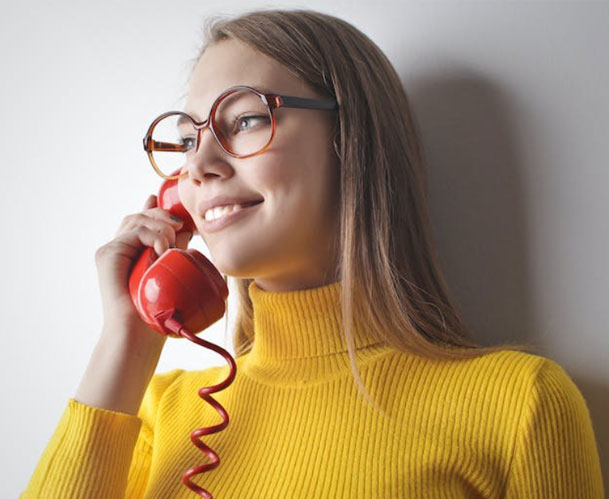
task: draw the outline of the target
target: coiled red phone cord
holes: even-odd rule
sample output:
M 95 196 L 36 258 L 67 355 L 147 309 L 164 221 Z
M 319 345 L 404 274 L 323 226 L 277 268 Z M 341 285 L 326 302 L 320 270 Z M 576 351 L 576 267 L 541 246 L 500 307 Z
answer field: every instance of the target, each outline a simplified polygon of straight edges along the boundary
M 172 317 L 166 320 L 164 324 L 168 329 L 177 334 L 188 339 L 193 342 L 221 354 L 226 360 L 231 368 L 228 377 L 222 382 L 216 385 L 200 388 L 198 392 L 199 396 L 205 400 L 215 408 L 222 418 L 223 422 L 215 426 L 200 428 L 193 431 L 190 436 L 193 443 L 205 454 L 211 459 L 210 463 L 191 468 L 184 473 L 182 477 L 182 482 L 197 494 L 208 499 L 213 499 L 211 493 L 193 483 L 190 479 L 193 475 L 199 474 L 216 468 L 220 462 L 219 456 L 209 447 L 199 440 L 200 436 L 216 433 L 226 428 L 229 422 L 229 417 L 222 405 L 212 398 L 209 394 L 221 391 L 232 383 L 236 375 L 236 363 L 232 356 L 224 349 L 212 343 L 206 341 L 196 336 L 184 328 L 184 326 Z

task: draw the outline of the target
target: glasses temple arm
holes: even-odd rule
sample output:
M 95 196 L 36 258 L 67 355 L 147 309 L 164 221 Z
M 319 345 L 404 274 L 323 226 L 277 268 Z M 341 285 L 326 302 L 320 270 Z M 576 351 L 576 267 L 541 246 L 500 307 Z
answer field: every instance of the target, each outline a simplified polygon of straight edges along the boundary
M 154 151 L 182 152 L 186 151 L 186 145 L 171 143 L 154 141 L 149 136 L 143 139 L 144 148 L 147 152 Z
M 335 100 L 331 99 L 314 99 L 298 97 L 288 96 L 280 96 L 281 98 L 282 105 L 286 107 L 296 108 L 319 109 L 338 109 L 338 104 Z

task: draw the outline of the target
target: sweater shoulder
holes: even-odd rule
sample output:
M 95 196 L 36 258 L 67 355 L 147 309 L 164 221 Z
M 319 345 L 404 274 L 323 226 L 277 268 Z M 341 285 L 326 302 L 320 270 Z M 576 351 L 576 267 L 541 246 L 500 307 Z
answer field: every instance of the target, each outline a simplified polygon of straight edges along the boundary
M 541 397 L 551 397 L 548 376 L 556 386 L 551 388 L 571 397 L 577 397 L 577 388 L 562 366 L 553 360 L 540 355 L 517 351 L 507 350 L 486 354 L 476 358 L 445 361 L 437 361 L 416 356 L 406 352 L 395 350 L 383 358 L 378 375 L 386 379 L 392 379 L 393 395 L 397 404 L 409 405 L 415 400 L 436 410 L 442 407 L 449 413 L 467 407 L 472 410 L 487 413 L 489 407 L 493 407 L 493 414 L 488 414 L 489 420 L 517 420 L 525 407 L 533 403 L 532 399 L 538 391 Z
M 473 382 L 476 386 L 491 385 L 498 383 L 522 382 L 532 384 L 541 371 L 566 374 L 562 366 L 552 359 L 540 355 L 512 350 L 504 350 L 469 359 L 458 359 L 446 361 L 437 361 L 412 355 L 410 353 L 392 349 L 386 360 L 390 366 L 397 370 L 401 371 L 405 369 L 409 371 L 424 370 L 430 373 L 437 373 L 452 379 Z

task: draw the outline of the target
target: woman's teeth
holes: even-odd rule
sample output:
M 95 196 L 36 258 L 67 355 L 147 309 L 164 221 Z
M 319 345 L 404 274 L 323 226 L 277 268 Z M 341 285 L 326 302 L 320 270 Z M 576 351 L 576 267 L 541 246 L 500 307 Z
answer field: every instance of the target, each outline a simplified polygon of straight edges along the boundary
M 219 207 L 214 208 L 206 211 L 205 216 L 205 221 L 211 221 L 221 217 L 230 213 L 234 211 L 240 211 L 243 207 L 239 203 L 234 205 L 230 205 Z

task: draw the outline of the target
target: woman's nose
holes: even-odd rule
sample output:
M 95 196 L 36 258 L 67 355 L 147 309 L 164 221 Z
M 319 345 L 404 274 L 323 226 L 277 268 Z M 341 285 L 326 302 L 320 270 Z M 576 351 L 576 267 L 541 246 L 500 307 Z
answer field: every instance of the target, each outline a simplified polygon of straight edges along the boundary
M 209 126 L 198 131 L 197 149 L 189 160 L 188 170 L 191 178 L 201 181 L 207 176 L 225 176 L 230 175 L 232 168 L 225 160 L 228 155 L 222 148 L 214 136 Z

